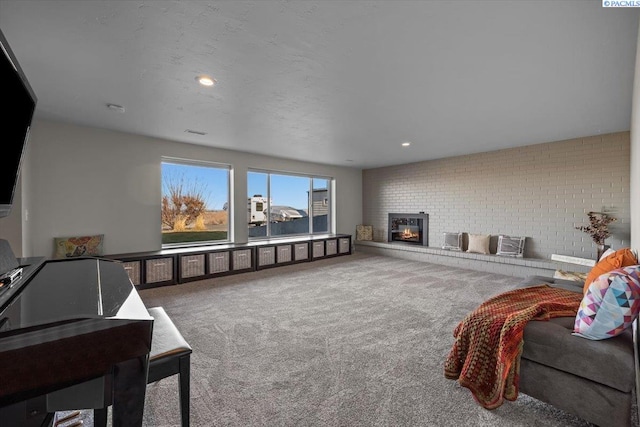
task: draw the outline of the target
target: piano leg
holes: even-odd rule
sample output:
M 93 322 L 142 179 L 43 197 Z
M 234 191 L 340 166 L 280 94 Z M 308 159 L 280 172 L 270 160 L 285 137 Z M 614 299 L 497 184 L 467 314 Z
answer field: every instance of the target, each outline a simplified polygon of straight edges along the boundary
M 130 360 L 118 364 L 114 367 L 113 390 L 113 398 L 112 415 L 114 427 L 141 427 L 142 425 L 147 381 L 148 359 L 148 355 Z

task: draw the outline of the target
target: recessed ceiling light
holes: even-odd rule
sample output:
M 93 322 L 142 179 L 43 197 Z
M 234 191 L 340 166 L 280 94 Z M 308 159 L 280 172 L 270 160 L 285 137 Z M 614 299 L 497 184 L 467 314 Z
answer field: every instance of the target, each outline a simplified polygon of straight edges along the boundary
M 202 85 L 204 86 L 211 87 L 215 85 L 217 81 L 217 80 L 207 75 L 200 75 L 196 77 L 196 81 Z
M 403 147 L 407 147 L 411 145 L 411 142 L 404 142 L 401 144 Z

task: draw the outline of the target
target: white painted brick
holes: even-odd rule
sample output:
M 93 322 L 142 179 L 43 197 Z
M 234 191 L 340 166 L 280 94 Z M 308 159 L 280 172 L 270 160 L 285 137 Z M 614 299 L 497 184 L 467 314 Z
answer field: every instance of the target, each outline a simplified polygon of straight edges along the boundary
M 497 151 L 367 170 L 363 171 L 363 191 L 364 223 L 373 225 L 375 240 L 386 240 L 388 212 L 426 212 L 430 215 L 430 245 L 437 248 L 443 244 L 443 232 L 450 231 L 520 235 L 528 237 L 525 250 L 528 256 L 548 259 L 553 252 L 574 256 L 590 257 L 595 254 L 595 247 L 588 236 L 573 227 L 587 223 L 586 211 L 615 208 L 616 221 L 613 236 L 606 241 L 613 247 L 623 247 L 629 236 L 629 158 L 630 152 L 629 131 L 612 134 L 515 148 Z M 440 256 L 439 258 L 460 261 L 464 264 L 465 259 Z M 507 262 L 496 265 L 511 266 Z

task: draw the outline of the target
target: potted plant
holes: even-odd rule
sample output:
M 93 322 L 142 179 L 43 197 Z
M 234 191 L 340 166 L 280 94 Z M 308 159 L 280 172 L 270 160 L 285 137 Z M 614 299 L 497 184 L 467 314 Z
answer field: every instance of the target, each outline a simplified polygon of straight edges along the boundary
M 591 237 L 597 248 L 597 261 L 608 247 L 605 243 L 605 241 L 611 234 L 608 228 L 609 224 L 616 221 L 617 219 L 603 212 L 595 212 L 591 211 L 587 213 L 589 220 L 589 225 L 583 226 L 576 226 L 575 228 L 581 231 L 588 233 Z

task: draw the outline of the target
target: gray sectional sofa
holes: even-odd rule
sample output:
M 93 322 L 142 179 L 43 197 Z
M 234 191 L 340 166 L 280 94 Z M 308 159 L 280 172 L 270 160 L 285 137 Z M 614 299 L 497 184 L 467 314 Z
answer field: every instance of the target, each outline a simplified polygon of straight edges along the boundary
M 520 375 L 520 392 L 550 404 L 602 427 L 611 426 L 632 426 L 632 410 L 636 412 L 637 353 L 634 338 L 635 331 L 630 328 L 617 337 L 598 341 L 590 340 L 572 335 L 574 324 L 574 317 L 560 317 L 545 321 L 530 321 L 524 331 L 524 346 L 521 358 Z M 581 293 L 583 283 L 538 276 L 529 276 L 520 283 L 517 287 L 526 287 L 544 283 Z

